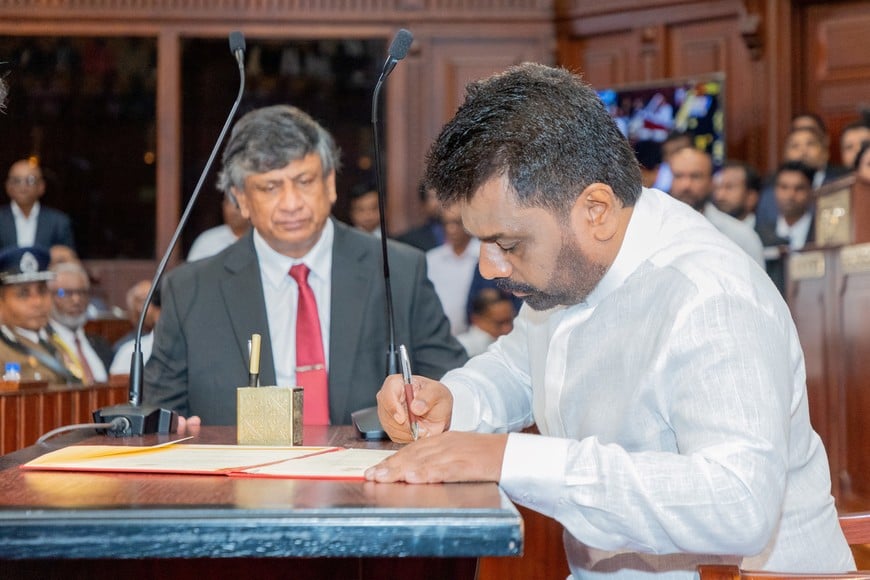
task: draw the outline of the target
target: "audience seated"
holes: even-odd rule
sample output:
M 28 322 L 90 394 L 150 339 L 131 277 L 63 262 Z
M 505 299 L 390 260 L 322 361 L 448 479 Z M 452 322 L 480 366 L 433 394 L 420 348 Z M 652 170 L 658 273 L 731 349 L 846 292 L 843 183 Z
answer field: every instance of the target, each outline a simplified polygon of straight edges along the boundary
M 187 261 L 194 261 L 215 255 L 236 241 L 250 229 L 250 222 L 240 214 L 239 210 L 234 201 L 225 196 L 222 200 L 222 210 L 223 224 L 209 229 L 203 232 L 194 240 L 187 257 Z
M 670 163 L 673 176 L 671 195 L 675 198 L 688 204 L 701 213 L 721 232 L 737 244 L 758 263 L 763 266 L 764 262 L 761 240 L 754 230 L 747 224 L 717 209 L 711 201 L 713 189 L 712 160 L 706 152 L 690 147 L 685 147 L 672 154 Z
M 87 272 L 77 261 L 57 264 L 53 269 L 54 278 L 47 283 L 52 296 L 51 314 L 48 329 L 53 343 L 57 348 L 61 358 L 67 368 L 74 375 L 84 384 L 105 383 L 108 377 L 106 370 L 112 355 L 111 346 L 99 336 L 87 336 L 84 330 L 88 317 L 87 311 L 90 297 L 90 281 Z
M 484 288 L 471 300 L 471 314 L 470 325 L 467 331 L 457 336 L 457 340 L 463 345 L 469 357 L 475 356 L 482 353 L 499 337 L 509 333 L 513 327 L 513 321 L 516 315 L 513 301 L 509 293 L 493 288 Z
M 778 214 L 775 221 L 758 221 L 756 228 L 764 244 L 767 271 L 781 292 L 785 292 L 785 279 L 784 256 L 790 252 L 802 249 L 806 244 L 814 240 L 814 223 L 812 178 L 815 170 L 799 161 L 791 161 L 783 164 L 778 168 L 774 176 L 774 191 Z
M 48 250 L 38 247 L 12 247 L 0 252 L 0 351 L 0 362 L 19 362 L 21 379 L 27 381 L 45 381 L 51 383 L 81 383 L 80 379 L 71 373 L 63 363 L 57 348 L 50 340 L 48 326 L 51 303 L 50 291 L 46 283 L 55 276 L 48 268 L 49 260 Z
M 761 180 L 755 169 L 748 164 L 740 161 L 728 160 L 714 176 L 713 181 L 714 186 L 712 200 L 715 206 L 721 211 L 741 221 L 754 228 L 756 224 L 756 217 L 755 210 L 758 204 L 761 186 Z
M 428 251 L 426 257 L 428 275 L 434 286 L 450 324 L 451 333 L 457 335 L 466 331 L 468 327 L 466 308 L 470 286 L 478 263 L 480 248 L 480 242 L 468 234 L 462 226 L 459 204 L 443 208 L 442 218 L 445 234 L 445 243 Z
M 151 285 L 151 280 L 142 280 L 134 284 L 128 291 L 126 297 L 128 318 L 133 326 L 133 330 L 116 343 L 115 353 L 109 368 L 109 375 L 129 375 L 131 368 L 132 358 L 135 348 L 135 336 L 144 303 Z M 153 349 L 153 330 L 160 315 L 160 293 L 158 289 L 154 295 L 144 320 L 141 342 L 141 349 L 143 357 L 143 363 L 147 363 Z
M 661 155 L 662 161 L 659 167 L 654 181 L 652 187 L 665 192 L 670 192 L 673 177 L 670 165 L 670 160 L 674 153 L 684 148 L 693 146 L 692 137 L 691 133 L 672 131 L 661 144 Z
M 18 160 L 10 167 L 5 187 L 11 203 L 0 207 L 0 248 L 11 246 L 19 246 L 23 247 L 36 246 L 47 248 L 57 244 L 75 248 L 71 220 L 64 212 L 41 205 L 40 199 L 45 195 L 45 182 L 41 168 L 35 159 Z
M 441 205 L 434 190 L 428 188 L 421 182 L 418 191 L 425 220 L 423 224 L 396 237 L 397 240 L 418 248 L 425 252 L 443 244 L 445 240 L 444 228 L 441 222 Z
M 350 196 L 349 219 L 353 226 L 367 233 L 380 237 L 381 233 L 380 228 L 379 197 L 377 189 L 373 184 L 366 183 L 358 185 L 351 189 Z
M 848 170 L 842 167 L 829 165 L 829 137 L 824 126 L 815 114 L 802 114 L 795 117 L 784 145 L 782 162 L 795 161 L 800 161 L 814 169 L 812 185 L 813 189 L 842 177 Z M 776 203 L 773 188 L 773 178 L 763 187 L 757 210 L 758 220 L 765 222 L 775 221 L 777 214 Z

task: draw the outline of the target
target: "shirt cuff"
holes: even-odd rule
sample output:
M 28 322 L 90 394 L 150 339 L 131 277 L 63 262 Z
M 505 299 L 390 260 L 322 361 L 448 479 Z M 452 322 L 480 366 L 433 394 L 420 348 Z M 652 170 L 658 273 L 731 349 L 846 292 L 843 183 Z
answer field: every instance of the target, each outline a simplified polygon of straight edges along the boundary
M 453 384 L 446 384 L 453 396 L 453 403 L 450 430 L 457 431 L 475 431 L 479 425 L 477 397 L 472 390 L 468 386 L 461 383 L 454 382 Z
M 567 439 L 520 433 L 509 434 L 504 456 L 499 484 L 511 500 L 545 515 L 553 517 L 560 498 L 564 482 L 565 463 L 567 459 L 569 443 Z

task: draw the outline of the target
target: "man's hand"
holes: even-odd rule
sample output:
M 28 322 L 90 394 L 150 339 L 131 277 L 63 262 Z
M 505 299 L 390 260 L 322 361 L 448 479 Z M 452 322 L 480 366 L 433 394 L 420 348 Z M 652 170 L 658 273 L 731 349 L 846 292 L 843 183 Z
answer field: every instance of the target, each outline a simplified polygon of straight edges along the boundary
M 199 416 L 193 416 L 186 418 L 179 416 L 178 419 L 177 432 L 180 436 L 185 434 L 194 435 L 198 435 L 201 424 L 201 420 Z
M 367 480 L 381 482 L 435 483 L 445 482 L 499 481 L 508 434 L 488 434 L 457 432 L 448 432 L 419 440 L 401 449 L 380 463 L 368 469 L 365 474 Z
M 449 429 L 452 412 L 453 398 L 451 392 L 441 383 L 419 376 L 412 376 L 414 398 L 411 405 L 411 410 L 417 417 L 420 438 L 437 434 Z M 382 426 L 391 439 L 398 442 L 408 442 L 413 440 L 408 419 L 407 407 L 405 402 L 404 381 L 401 375 L 390 375 L 385 381 L 377 396 L 379 418 Z

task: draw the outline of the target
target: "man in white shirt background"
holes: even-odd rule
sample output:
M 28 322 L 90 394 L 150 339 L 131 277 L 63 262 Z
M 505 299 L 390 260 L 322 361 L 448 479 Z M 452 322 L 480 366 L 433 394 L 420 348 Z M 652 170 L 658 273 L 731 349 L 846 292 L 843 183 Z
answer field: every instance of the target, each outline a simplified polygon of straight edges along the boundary
M 90 298 L 90 282 L 87 273 L 79 263 L 73 262 L 60 263 L 53 268 L 55 277 L 47 283 L 52 295 L 52 305 L 49 323 L 52 333 L 51 339 L 59 351 L 67 368 L 85 384 L 104 383 L 107 379 L 106 365 L 111 358 L 111 349 L 108 344 L 100 343 L 95 349 L 95 343 L 84 333 L 84 326 L 88 319 L 87 311 Z M 103 354 L 97 352 L 98 347 Z
M 702 214 L 719 230 L 739 246 L 760 265 L 764 265 L 761 240 L 753 228 L 737 219 L 717 209 L 711 200 L 713 189 L 713 166 L 711 156 L 703 151 L 690 147 L 685 147 L 674 153 L 671 158 L 671 168 L 673 176 L 670 192 L 673 197 L 689 205 Z
M 465 349 L 469 357 L 475 356 L 482 353 L 499 337 L 509 333 L 513 327 L 513 320 L 516 315 L 514 304 L 509 294 L 496 288 L 482 288 L 471 300 L 470 325 L 467 331 L 456 337 Z
M 10 199 L 10 204 L 0 207 L 0 247 L 18 246 L 23 247 L 38 246 L 47 249 L 54 245 L 59 244 L 75 248 L 73 232 L 70 218 L 59 210 L 44 206 L 40 202 L 46 191 L 44 175 L 37 159 L 30 158 L 17 161 L 11 165 L 5 184 L 6 192 Z
M 235 242 L 250 229 L 250 221 L 242 216 L 235 202 L 225 195 L 222 200 L 222 215 L 224 223 L 204 231 L 193 242 L 187 256 L 187 261 L 193 261 L 205 258 L 216 254 Z
M 453 205 L 442 209 L 441 220 L 444 227 L 445 243 L 426 252 L 426 259 L 429 278 L 432 282 L 450 323 L 451 332 L 454 336 L 465 332 L 468 328 L 466 309 L 469 291 L 478 261 L 480 244 L 478 240 L 469 235 L 463 228 L 459 205 Z

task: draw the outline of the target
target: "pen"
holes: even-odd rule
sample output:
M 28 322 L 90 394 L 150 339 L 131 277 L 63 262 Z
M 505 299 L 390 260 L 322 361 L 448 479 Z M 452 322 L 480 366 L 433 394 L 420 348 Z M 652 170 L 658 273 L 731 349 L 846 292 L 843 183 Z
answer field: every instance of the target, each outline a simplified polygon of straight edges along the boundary
M 418 426 L 417 417 L 411 412 L 411 403 L 414 397 L 413 390 L 411 367 L 407 350 L 405 346 L 400 344 L 399 349 L 404 385 L 406 404 L 411 433 L 414 440 L 418 440 Z
M 258 387 L 261 341 L 261 334 L 253 334 L 249 343 L 250 356 L 249 375 L 249 387 Z

